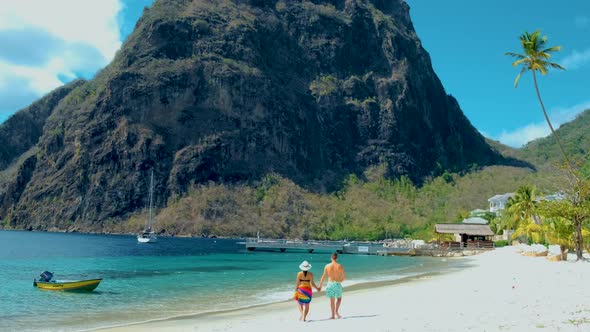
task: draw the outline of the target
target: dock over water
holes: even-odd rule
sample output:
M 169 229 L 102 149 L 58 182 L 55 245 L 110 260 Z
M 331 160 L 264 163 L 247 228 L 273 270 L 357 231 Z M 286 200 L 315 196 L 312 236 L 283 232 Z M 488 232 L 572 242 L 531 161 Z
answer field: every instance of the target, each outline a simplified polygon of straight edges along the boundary
M 268 251 L 322 253 L 331 253 L 336 252 L 342 254 L 388 255 L 410 255 L 414 252 L 413 248 L 394 248 L 384 247 L 383 243 L 373 242 L 339 241 L 295 240 L 250 238 L 245 241 L 245 248 L 250 251 Z

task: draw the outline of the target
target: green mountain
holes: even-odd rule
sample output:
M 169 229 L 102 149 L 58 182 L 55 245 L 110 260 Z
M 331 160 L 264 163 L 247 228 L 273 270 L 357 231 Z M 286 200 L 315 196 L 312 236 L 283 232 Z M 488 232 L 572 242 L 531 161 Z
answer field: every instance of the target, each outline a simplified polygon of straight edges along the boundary
M 568 156 L 575 160 L 582 160 L 588 157 L 588 153 L 590 153 L 590 110 L 586 110 L 577 116 L 574 120 L 562 125 L 556 132 Z M 563 162 L 563 156 L 553 136 L 549 136 L 532 141 L 525 145 L 518 153 L 518 157 L 540 166 L 554 166 L 555 163 Z
M 506 146 L 496 141 L 487 139 L 488 144 L 494 149 L 506 157 L 528 162 L 535 167 L 542 170 L 552 169 L 556 166 L 564 161 L 563 156 L 552 134 L 548 136 L 531 141 L 521 148 L 517 149 Z M 568 156 L 574 160 L 585 161 L 590 153 L 590 110 L 586 110 L 578 115 L 575 119 L 560 126 L 556 132 Z
M 377 165 L 384 165 L 383 176 L 389 180 L 404 176 L 419 184 L 445 171 L 462 171 L 474 166 L 511 163 L 489 147 L 461 111 L 456 99 L 446 94 L 411 23 L 408 6 L 404 0 L 290 1 L 233 0 L 159 0 L 145 12 L 111 64 L 90 81 L 77 83 L 49 95 L 43 113 L 49 116 L 39 124 L 19 112 L 0 127 L 2 179 L 0 187 L 1 217 L 8 227 L 18 228 L 107 231 L 145 206 L 148 174 L 155 171 L 156 206 L 171 205 L 202 184 L 237 185 L 261 182 L 268 173 L 276 174 L 311 192 L 332 192 L 339 189 L 349 174 L 359 174 Z M 26 141 L 11 139 L 19 127 L 44 128 L 27 136 Z

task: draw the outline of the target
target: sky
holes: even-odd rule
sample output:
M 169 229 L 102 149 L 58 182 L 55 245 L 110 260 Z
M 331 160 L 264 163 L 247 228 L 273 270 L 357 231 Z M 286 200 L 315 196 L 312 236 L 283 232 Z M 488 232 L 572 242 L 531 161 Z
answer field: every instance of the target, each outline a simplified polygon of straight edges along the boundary
M 428 0 L 405 0 L 410 6 L 411 19 L 424 47 L 430 54 L 434 69 L 444 85 L 447 92 L 457 98 L 463 111 L 475 127 L 486 136 L 511 146 L 518 147 L 533 139 L 549 135 L 549 131 L 535 92 L 532 76 L 529 72 L 521 78 L 518 88 L 514 88 L 514 80 L 520 69 L 510 66 L 514 59 L 504 55 L 505 52 L 523 53 L 518 37 L 524 32 L 539 30 L 548 37 L 548 46 L 560 45 L 563 49 L 550 59 L 566 67 L 566 71 L 550 71 L 547 75 L 538 78 L 540 91 L 551 120 L 555 126 L 574 119 L 582 110 L 590 109 L 590 0 L 570 0 L 563 2 L 548 0 L 499 0 L 489 1 L 455 0 L 442 1 Z
M 406 0 L 410 6 L 413 23 L 425 49 L 429 52 L 433 65 L 447 92 L 457 98 L 465 114 L 476 128 L 486 136 L 511 146 L 519 147 L 531 140 L 548 135 L 549 131 L 536 97 L 531 74 L 525 74 L 516 90 L 512 84 L 519 70 L 511 66 L 512 59 L 503 54 L 508 51 L 521 52 L 518 36 L 523 32 L 540 29 L 549 39 L 549 45 L 559 45 L 564 48 L 551 59 L 567 67 L 566 71 L 554 71 L 539 79 L 540 90 L 551 119 L 556 126 L 573 119 L 582 111 L 590 108 L 590 0 L 568 0 L 566 5 L 550 0 L 506 0 L 484 1 L 462 0 Z M 95 73 L 110 62 L 140 16 L 144 7 L 152 4 L 153 0 L 0 0 L 0 122 L 50 91 L 76 78 L 91 79 Z
M 126 37 L 133 29 L 145 6 L 152 5 L 152 0 L 0 0 L 0 122 L 4 121 L 13 113 L 29 105 L 37 99 L 63 84 L 78 78 L 90 79 L 110 62 Z

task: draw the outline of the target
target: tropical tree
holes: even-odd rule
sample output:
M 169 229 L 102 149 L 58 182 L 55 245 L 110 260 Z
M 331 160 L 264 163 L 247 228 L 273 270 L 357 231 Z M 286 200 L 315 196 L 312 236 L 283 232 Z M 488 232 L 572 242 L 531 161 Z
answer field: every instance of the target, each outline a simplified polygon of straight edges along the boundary
M 583 247 L 584 247 L 583 232 L 584 225 L 590 217 L 587 212 L 590 207 L 590 195 L 589 182 L 588 177 L 584 178 L 584 168 L 581 172 L 575 169 L 567 155 L 563 146 L 548 116 L 540 94 L 537 79 L 537 71 L 545 76 L 550 68 L 565 70 L 565 68 L 558 64 L 550 61 L 552 53 L 559 51 L 562 47 L 558 46 L 547 47 L 547 36 L 541 36 L 541 32 L 538 30 L 532 33 L 526 32 L 520 36 L 520 40 L 524 54 L 509 52 L 505 54 L 516 58 L 512 65 L 516 67 L 521 65 L 521 69 L 514 82 L 516 88 L 522 74 L 528 71 L 532 72 L 535 90 L 545 118 L 553 136 L 555 139 L 567 165 L 567 175 L 570 185 L 568 199 L 563 201 L 550 203 L 543 212 L 550 217 L 555 218 L 563 218 L 570 221 L 573 227 L 574 244 L 578 261 L 582 259 Z
M 549 244 L 559 245 L 562 255 L 562 259 L 566 260 L 567 250 L 572 250 L 576 247 L 575 240 L 575 233 L 573 221 L 560 217 L 554 217 L 552 218 L 544 218 L 543 231 Z M 539 213 L 544 214 L 546 209 L 552 210 L 552 207 L 545 205 L 545 202 L 540 202 L 538 209 Z M 584 237 L 587 237 L 590 233 L 590 231 L 587 227 L 583 227 L 581 231 Z M 552 214 L 550 211 L 548 215 Z
M 524 54 L 509 52 L 505 54 L 517 58 L 512 64 L 515 67 L 522 66 L 514 82 L 515 89 L 517 87 L 522 74 L 528 71 L 532 72 L 535 89 L 540 104 L 546 121 L 568 165 L 570 164 L 569 159 L 549 118 L 539 91 L 536 73 L 538 72 L 545 76 L 548 72 L 549 68 L 564 70 L 566 69 L 560 65 L 549 61 L 551 54 L 560 50 L 561 46 L 546 47 L 547 36 L 541 36 L 541 32 L 538 30 L 532 33 L 526 32 L 520 36 L 520 40 Z
M 507 203 L 506 212 L 508 215 L 504 218 L 504 223 L 502 226 L 506 229 L 514 229 L 513 237 L 525 236 L 534 242 L 540 242 L 542 235 L 542 228 L 540 225 L 540 221 L 536 215 L 536 207 L 537 203 L 536 198 L 536 188 L 533 186 L 529 186 L 525 185 L 520 187 L 515 194 L 515 196 L 509 199 Z
M 590 224 L 590 178 L 586 177 L 582 174 L 576 174 L 576 181 L 572 183 L 573 187 L 568 198 L 560 201 L 555 201 L 541 202 L 538 206 L 538 213 L 543 216 L 552 219 L 561 218 L 566 220 L 571 224 L 572 230 L 571 235 L 575 249 L 577 260 L 582 260 L 583 256 L 584 242 L 583 238 L 587 233 L 587 228 Z

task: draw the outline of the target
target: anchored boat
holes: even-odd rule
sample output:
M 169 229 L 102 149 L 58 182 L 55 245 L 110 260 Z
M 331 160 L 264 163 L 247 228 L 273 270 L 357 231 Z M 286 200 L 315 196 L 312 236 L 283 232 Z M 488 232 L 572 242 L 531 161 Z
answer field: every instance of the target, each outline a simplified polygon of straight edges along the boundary
M 33 285 L 34 286 L 40 289 L 47 290 L 75 291 L 91 291 L 98 287 L 102 279 L 93 279 L 72 281 L 58 280 L 52 280 L 53 276 L 53 273 L 46 271 L 41 274 L 40 280 L 34 280 Z
M 154 223 L 152 211 L 153 199 L 153 187 L 154 175 L 152 169 L 150 181 L 149 202 L 149 209 L 148 218 L 146 222 L 146 226 L 143 232 L 137 235 L 137 241 L 140 243 L 152 243 L 157 242 L 157 237 L 152 228 Z

